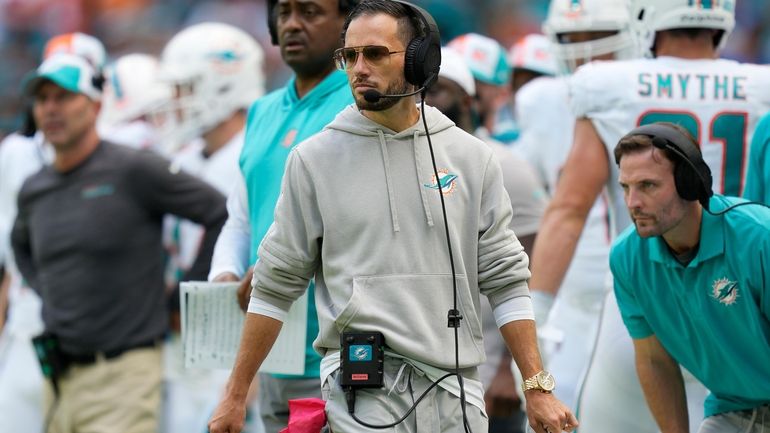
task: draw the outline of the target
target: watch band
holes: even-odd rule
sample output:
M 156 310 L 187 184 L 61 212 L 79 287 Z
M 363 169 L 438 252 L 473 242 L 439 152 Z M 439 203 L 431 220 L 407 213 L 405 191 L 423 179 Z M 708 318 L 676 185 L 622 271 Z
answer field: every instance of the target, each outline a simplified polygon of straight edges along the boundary
M 523 392 L 531 390 L 538 390 L 545 393 L 551 393 L 553 389 L 545 389 L 541 386 L 539 378 L 542 375 L 550 376 L 551 375 L 543 370 L 539 372 L 533 376 L 523 381 L 521 386 Z

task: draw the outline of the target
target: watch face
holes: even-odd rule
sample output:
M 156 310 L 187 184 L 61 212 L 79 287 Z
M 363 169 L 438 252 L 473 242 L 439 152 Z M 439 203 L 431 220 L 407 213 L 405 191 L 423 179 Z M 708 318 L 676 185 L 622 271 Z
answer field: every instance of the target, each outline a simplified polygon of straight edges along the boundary
M 555 387 L 555 379 L 550 373 L 542 371 L 537 377 L 538 383 L 544 391 L 552 391 Z

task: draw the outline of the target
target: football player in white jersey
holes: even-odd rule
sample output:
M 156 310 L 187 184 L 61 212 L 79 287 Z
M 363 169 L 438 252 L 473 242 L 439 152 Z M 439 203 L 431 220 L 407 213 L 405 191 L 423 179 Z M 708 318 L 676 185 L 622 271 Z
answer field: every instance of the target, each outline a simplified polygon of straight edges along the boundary
M 638 125 L 658 121 L 669 121 L 686 127 L 698 139 L 705 159 L 714 173 L 714 191 L 737 196 L 740 192 L 749 140 L 759 115 L 770 109 L 770 69 L 717 59 L 718 52 L 734 25 L 734 2 L 703 0 L 632 0 L 629 11 L 638 39 L 654 58 L 614 62 L 596 62 L 580 68 L 570 80 L 570 103 L 576 118 L 574 144 L 565 165 L 554 197 L 545 215 L 533 254 L 531 286 L 554 294 L 568 267 L 592 204 L 606 185 L 610 198 L 613 235 L 624 229 L 630 222 L 617 179 L 617 168 L 608 156 L 620 137 Z M 581 431 L 596 433 L 627 431 L 640 432 L 657 431 L 646 404 L 635 373 L 633 344 L 622 323 L 614 296 L 611 291 L 605 301 L 597 341 L 578 401 Z M 691 431 L 700 423 L 704 390 L 694 379 L 686 379 Z
M 572 142 L 572 135 L 575 119 L 569 108 L 567 79 L 577 66 L 595 59 L 629 59 L 638 55 L 631 30 L 626 0 L 586 0 L 579 2 L 568 0 L 553 0 L 544 27 L 562 75 L 555 77 L 541 77 L 523 86 L 516 96 L 516 114 L 522 134 L 514 148 L 534 165 L 542 181 L 553 195 Z M 575 397 L 580 379 L 589 359 L 594 338 L 592 332 L 597 326 L 605 290 L 605 277 L 609 270 L 609 242 L 606 199 L 597 197 L 586 219 L 585 227 L 577 244 L 574 258 L 562 282 L 558 297 L 554 298 L 553 293 L 535 290 L 531 290 L 540 340 L 548 369 L 559 382 L 555 391 L 557 397 L 574 409 Z
M 186 28 L 173 37 L 164 48 L 161 58 L 159 78 L 173 89 L 174 95 L 166 105 L 158 110 L 164 119 L 160 135 L 167 150 L 177 150 L 171 169 L 182 169 L 208 182 L 227 195 L 240 172 L 238 162 L 244 139 L 246 115 L 249 106 L 264 93 L 264 51 L 251 36 L 236 27 L 220 23 L 202 23 Z M 229 374 L 225 371 L 205 371 L 183 368 L 181 344 L 178 338 L 173 338 L 167 346 L 166 366 L 168 390 L 166 400 L 166 432 L 205 431 L 207 421 L 219 398 L 218 392 L 224 385 Z M 197 253 L 203 233 L 200 227 L 189 221 L 168 218 L 165 223 L 166 239 L 170 239 L 174 245 L 173 263 L 182 272 L 190 267 Z M 247 426 L 249 432 L 262 431 L 261 420 L 257 416 L 251 417 L 258 425 Z M 177 149 L 181 144 L 187 144 L 183 149 Z

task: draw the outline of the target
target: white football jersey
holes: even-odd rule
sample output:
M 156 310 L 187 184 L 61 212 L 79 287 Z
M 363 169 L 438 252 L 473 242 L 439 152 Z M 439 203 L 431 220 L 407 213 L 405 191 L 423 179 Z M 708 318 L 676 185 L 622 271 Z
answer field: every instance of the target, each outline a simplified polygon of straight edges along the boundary
M 514 147 L 535 169 L 541 180 L 551 194 L 555 191 L 561 171 L 572 146 L 575 120 L 568 103 L 568 85 L 565 77 L 540 77 L 524 85 L 516 95 L 515 104 L 516 117 L 520 127 L 520 136 Z M 590 212 L 575 254 L 606 258 L 609 241 L 609 230 L 607 220 L 607 207 L 605 198 L 600 195 Z
M 748 158 L 751 137 L 760 116 L 770 110 L 770 67 L 719 59 L 690 60 L 671 57 L 609 62 L 594 62 L 581 67 L 569 80 L 570 105 L 576 117 L 590 119 L 606 147 L 610 161 L 611 175 L 607 186 L 611 209 L 610 215 L 616 235 L 631 223 L 618 182 L 618 168 L 614 161 L 614 147 L 623 136 L 637 126 L 660 121 L 676 123 L 687 128 L 699 142 L 705 160 L 713 173 L 713 189 L 716 193 L 737 196 L 742 193 Z

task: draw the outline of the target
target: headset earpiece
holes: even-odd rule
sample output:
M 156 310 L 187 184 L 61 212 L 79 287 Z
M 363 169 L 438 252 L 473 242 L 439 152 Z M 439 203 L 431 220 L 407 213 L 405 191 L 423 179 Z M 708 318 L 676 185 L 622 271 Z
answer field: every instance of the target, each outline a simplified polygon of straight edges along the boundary
M 692 201 L 699 201 L 704 208 L 708 210 L 709 206 L 709 198 L 713 195 L 712 184 L 712 175 L 710 169 L 703 159 L 699 151 L 692 143 L 690 139 L 669 126 L 658 124 L 648 124 L 635 129 L 628 133 L 624 138 L 636 135 L 642 135 L 650 137 L 653 145 L 657 148 L 669 150 L 677 156 L 675 163 L 674 174 L 675 186 L 678 194 L 682 199 Z
M 404 72 L 406 81 L 412 84 L 420 86 L 419 85 L 423 82 L 419 79 L 422 78 L 422 71 L 415 70 L 415 67 L 419 64 L 418 57 L 418 51 L 420 47 L 424 42 L 424 37 L 417 37 L 412 39 L 405 51 Z
M 441 61 L 441 53 L 440 36 L 437 25 L 431 15 L 421 8 L 405 1 L 393 0 L 404 5 L 421 24 L 424 35 L 413 38 L 406 47 L 404 60 L 404 72 L 406 81 L 416 86 L 428 88 L 437 79 Z

